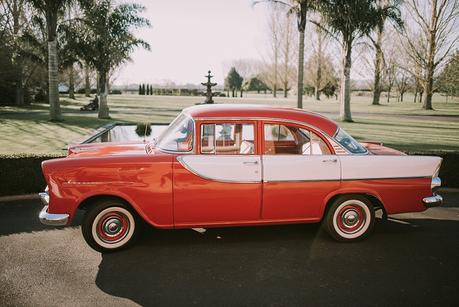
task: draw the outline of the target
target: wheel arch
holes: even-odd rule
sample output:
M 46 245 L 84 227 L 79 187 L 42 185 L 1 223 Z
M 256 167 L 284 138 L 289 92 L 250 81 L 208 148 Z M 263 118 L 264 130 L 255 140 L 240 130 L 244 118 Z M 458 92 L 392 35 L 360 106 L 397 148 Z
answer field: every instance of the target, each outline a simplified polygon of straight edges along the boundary
M 326 215 L 329 209 L 333 203 L 336 199 L 342 196 L 356 195 L 365 197 L 369 201 L 372 203 L 374 211 L 381 210 L 383 211 L 383 215 L 387 214 L 386 210 L 382 201 L 377 195 L 376 193 L 365 191 L 348 191 L 344 192 L 340 192 L 329 196 L 325 202 L 325 204 L 321 217 L 322 220 Z
M 97 194 L 89 195 L 85 198 L 81 199 L 76 209 L 83 210 L 87 210 L 95 203 L 102 200 L 111 200 L 109 199 L 121 201 L 129 207 L 132 211 L 135 214 L 143 220 L 152 225 L 157 226 L 149 220 L 141 209 L 140 211 L 138 207 L 134 202 L 128 198 L 121 195 L 106 193 Z

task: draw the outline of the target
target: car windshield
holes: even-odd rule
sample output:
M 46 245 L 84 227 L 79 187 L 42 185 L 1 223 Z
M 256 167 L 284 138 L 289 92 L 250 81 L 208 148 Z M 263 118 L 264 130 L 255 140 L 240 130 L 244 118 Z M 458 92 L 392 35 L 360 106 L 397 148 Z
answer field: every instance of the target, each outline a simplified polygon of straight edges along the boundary
M 350 135 L 342 129 L 340 127 L 334 138 L 340 144 L 350 152 L 354 154 L 362 154 L 367 153 L 367 150 L 358 142 Z
M 184 114 L 180 114 L 169 126 L 160 136 L 157 142 L 157 147 L 161 149 L 169 151 L 184 152 L 190 152 L 193 148 L 194 126 L 193 120 L 188 116 Z

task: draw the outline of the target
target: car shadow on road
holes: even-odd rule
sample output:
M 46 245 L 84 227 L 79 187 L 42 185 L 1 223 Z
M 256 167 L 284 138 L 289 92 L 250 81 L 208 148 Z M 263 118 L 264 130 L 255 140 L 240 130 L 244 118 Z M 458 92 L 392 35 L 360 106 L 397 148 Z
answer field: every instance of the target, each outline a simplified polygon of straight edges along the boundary
M 345 244 L 335 242 L 321 232 L 318 225 L 295 225 L 214 229 L 209 229 L 203 234 L 190 230 L 148 230 L 132 248 L 121 252 L 103 255 L 95 283 L 103 291 L 111 295 L 127 298 L 141 305 L 276 305 L 336 305 L 359 305 L 420 304 L 431 303 L 452 304 L 459 299 L 456 289 L 459 273 L 457 262 L 459 255 L 459 242 L 457 238 L 459 222 L 455 221 L 422 219 L 378 221 L 372 237 L 362 242 Z

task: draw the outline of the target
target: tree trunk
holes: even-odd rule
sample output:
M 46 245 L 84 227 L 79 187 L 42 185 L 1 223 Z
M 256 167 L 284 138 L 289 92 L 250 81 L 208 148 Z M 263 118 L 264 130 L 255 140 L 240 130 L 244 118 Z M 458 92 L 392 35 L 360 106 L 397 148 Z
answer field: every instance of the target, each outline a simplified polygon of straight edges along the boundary
M 317 51 L 318 49 L 317 58 L 317 67 L 315 85 L 315 99 L 316 101 L 320 101 L 320 93 L 322 74 L 322 37 L 321 33 L 318 33 L 318 44 Z
M 384 27 L 384 23 L 379 25 L 378 24 L 377 39 L 375 43 L 375 64 L 373 92 L 373 98 L 372 105 L 379 105 L 380 103 L 381 87 L 380 83 L 381 81 L 381 73 L 383 61 L 383 53 L 381 47 L 383 33 Z
M 320 91 L 317 85 L 315 88 L 315 99 L 316 101 L 320 101 Z
M 90 97 L 91 92 L 90 83 L 89 71 L 89 67 L 86 63 L 85 66 L 84 70 L 85 78 L 85 95 L 86 97 Z
M 50 115 L 50 120 L 55 121 L 63 120 L 62 119 L 59 97 L 58 84 L 58 69 L 57 46 L 57 41 L 54 37 L 53 40 L 48 42 L 48 72 L 49 88 L 48 95 L 49 93 Z
M 287 98 L 288 96 L 288 82 L 284 82 L 283 90 L 283 94 L 284 98 Z
M 233 87 L 232 92 L 232 97 L 235 97 L 235 90 Z
M 431 24 L 430 34 L 428 40 L 428 47 L 427 62 L 425 74 L 426 79 L 424 83 L 424 90 L 425 94 L 423 102 L 422 108 L 426 110 L 432 110 L 433 81 L 434 69 L 434 63 L 436 51 L 436 29 L 432 26 L 437 24 L 438 15 L 437 14 L 437 1 L 432 1 L 430 26 Z
M 19 106 L 23 106 L 24 104 L 24 92 L 23 77 L 23 73 L 21 64 L 19 64 L 18 68 L 18 72 L 16 82 L 16 105 Z
M 404 94 L 404 92 L 400 92 L 400 102 L 403 102 Z
M 304 80 L 304 29 L 302 32 L 300 29 L 299 34 L 299 46 L 298 53 L 299 51 L 298 58 L 298 72 L 297 97 L 297 107 L 301 109 L 303 108 L 303 102 Z
M 107 73 L 104 71 L 100 71 L 99 74 L 100 98 L 99 96 L 99 109 L 98 118 L 102 119 L 106 119 L 110 118 L 109 114 L 109 110 L 107 100 L 107 89 L 108 91 L 107 82 Z
M 16 94 L 15 101 L 17 106 L 24 106 L 24 89 L 23 78 L 24 80 L 23 72 L 23 68 L 22 66 L 23 62 L 18 53 L 19 49 L 13 48 L 12 63 L 17 67 L 16 86 Z M 19 36 L 18 34 L 20 29 L 20 20 L 21 10 L 23 10 L 17 0 L 15 0 L 12 4 L 11 12 L 13 21 L 13 34 L 14 44 Z
M 415 90 L 413 102 L 416 103 L 417 99 L 418 92 L 417 87 Z
M 101 92 L 100 78 L 100 74 L 98 71 L 96 79 L 96 93 L 99 97 Z M 144 89 L 144 87 L 142 87 L 142 95 L 144 95 L 145 94 Z
M 243 95 L 243 90 L 241 87 L 240 92 L 240 96 L 242 99 Z
M 278 48 L 275 48 L 274 53 L 274 76 L 273 93 L 273 97 L 277 97 L 277 93 L 278 75 Z
M 350 76 L 352 61 L 351 63 L 352 42 L 343 42 L 342 51 L 342 62 L 343 68 L 342 70 L 340 90 L 340 120 L 347 122 L 352 122 L 351 110 L 350 105 Z
M 69 98 L 71 99 L 75 99 L 75 95 L 74 90 L 75 90 L 74 79 L 74 70 L 73 63 L 70 67 L 69 72 Z
M 390 99 L 391 87 L 388 87 L 387 96 L 387 103 L 391 102 L 390 101 Z

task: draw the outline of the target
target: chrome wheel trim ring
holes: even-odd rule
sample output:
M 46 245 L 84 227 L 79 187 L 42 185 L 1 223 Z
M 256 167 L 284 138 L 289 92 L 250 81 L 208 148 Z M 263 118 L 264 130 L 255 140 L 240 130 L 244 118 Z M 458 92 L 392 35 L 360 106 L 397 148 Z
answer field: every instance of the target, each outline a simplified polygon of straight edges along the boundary
M 92 226 L 92 236 L 95 242 L 100 246 L 104 248 L 111 249 L 118 248 L 122 246 L 128 242 L 132 237 L 134 233 L 135 229 L 135 221 L 133 215 L 127 209 L 120 207 L 110 207 L 103 210 L 97 214 L 93 221 Z M 120 230 L 119 227 L 126 227 L 125 232 L 119 239 L 112 242 L 108 240 L 104 240 L 103 237 L 101 239 L 100 227 L 105 227 L 104 234 L 108 237 L 113 237 L 119 234 Z M 100 223 L 104 216 L 111 213 L 120 215 L 126 217 L 127 221 L 127 225 L 121 226 L 117 223 L 123 223 L 118 219 L 110 217 L 102 221 L 102 226 Z M 118 226 L 118 229 L 114 228 Z M 108 229 L 111 227 L 112 230 Z
M 352 199 L 353 200 L 348 200 L 340 204 L 336 209 L 333 215 L 333 225 L 334 229 L 338 235 L 346 239 L 354 239 L 359 237 L 363 235 L 368 229 L 370 225 L 371 221 L 371 214 L 370 210 L 366 204 L 360 200 Z M 357 217 L 357 220 L 352 221 L 351 214 L 353 217 Z M 340 220 L 346 227 L 340 226 Z M 348 219 L 347 222 L 345 215 L 347 215 Z M 347 207 L 350 209 L 342 210 Z

